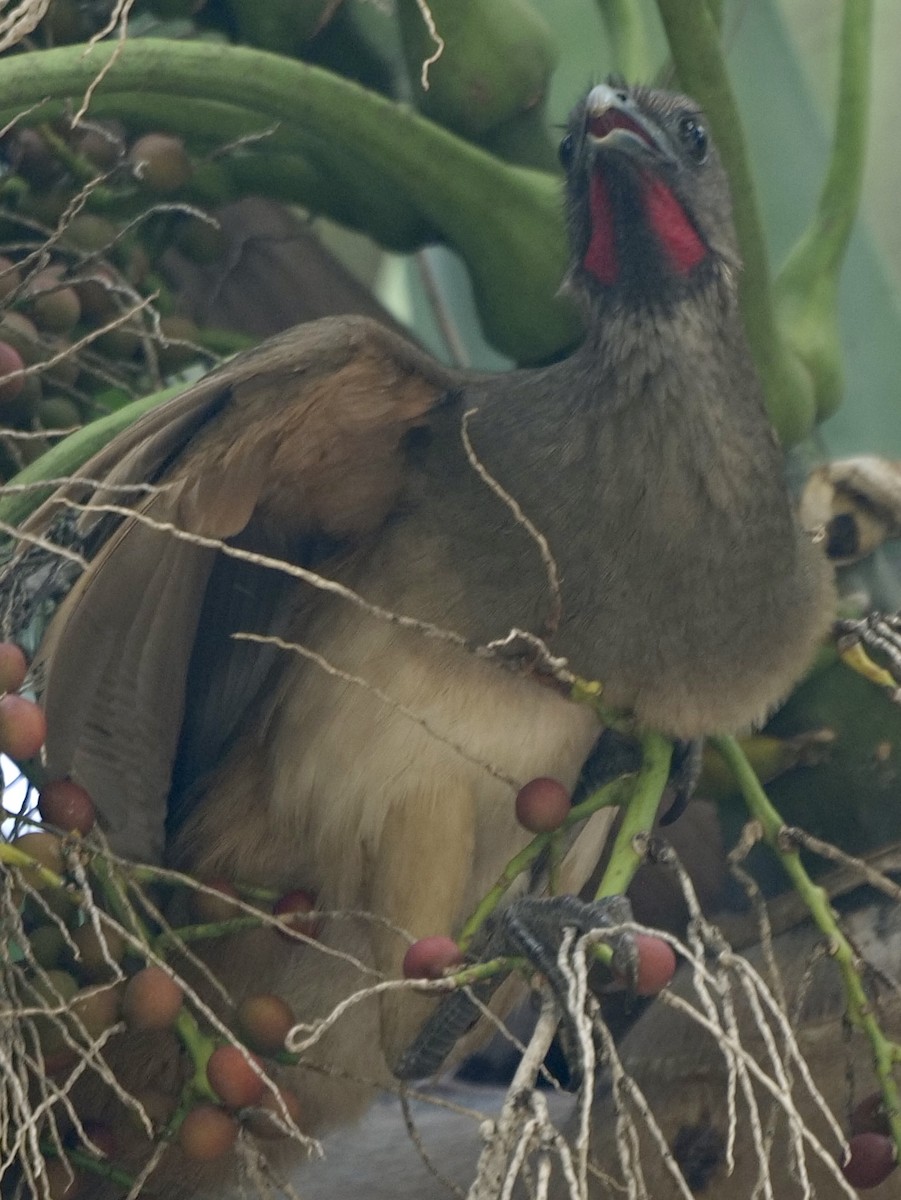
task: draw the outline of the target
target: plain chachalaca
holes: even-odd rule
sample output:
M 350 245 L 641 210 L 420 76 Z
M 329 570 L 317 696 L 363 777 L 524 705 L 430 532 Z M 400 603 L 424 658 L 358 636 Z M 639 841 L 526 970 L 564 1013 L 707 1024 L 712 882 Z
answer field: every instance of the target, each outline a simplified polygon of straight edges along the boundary
M 833 613 L 832 571 L 795 518 L 738 311 L 739 265 L 725 174 L 696 105 L 686 97 L 640 88 L 597 86 L 576 107 L 561 146 L 572 257 L 567 286 L 584 308 L 586 339 L 568 359 L 546 368 L 485 376 L 453 372 L 369 320 L 331 319 L 292 330 L 236 358 L 135 425 L 85 466 L 83 474 L 107 487 L 69 486 L 64 495 L 91 506 L 128 504 L 132 516 L 96 510 L 77 517 L 56 498 L 34 517 L 28 531 L 67 540 L 92 559 L 58 609 L 37 656 L 48 722 L 47 763 L 51 775 L 72 775 L 90 791 L 114 848 L 132 856 L 168 860 L 201 876 L 313 892 L 321 909 L 377 915 L 327 919 L 316 948 L 289 948 L 270 931 L 242 935 L 217 954 L 214 965 L 235 993 L 273 989 L 288 996 L 303 1021 L 320 1016 L 369 979 L 359 964 L 396 976 L 406 943 L 390 926 L 419 935 L 452 933 L 528 835 L 515 821 L 510 781 L 550 774 L 571 788 L 600 731 L 595 715 L 521 665 L 472 652 L 517 628 L 539 636 L 581 676 L 603 682 L 607 704 L 634 711 L 638 725 L 685 741 L 751 727 L 784 696 L 806 666 Z M 299 1069 L 293 1082 L 310 1130 L 349 1116 L 372 1094 L 355 1079 L 379 1083 L 414 1035 L 431 1002 L 393 993 L 352 1008 L 310 1054 L 327 1072 Z M 366 604 L 221 550 L 206 538 L 304 567 L 362 596 Z M 567 883 L 575 891 L 595 863 L 608 828 L 606 814 L 592 822 L 571 851 Z M 275 636 L 306 649 L 305 655 L 231 637 L 237 630 Z M 384 612 L 453 630 L 458 640 L 435 637 Z M 533 529 L 546 538 L 560 584 L 555 586 Z M 161 489 L 136 496 L 112 488 L 151 482 Z M 164 1070 L 151 1048 L 138 1069 Z

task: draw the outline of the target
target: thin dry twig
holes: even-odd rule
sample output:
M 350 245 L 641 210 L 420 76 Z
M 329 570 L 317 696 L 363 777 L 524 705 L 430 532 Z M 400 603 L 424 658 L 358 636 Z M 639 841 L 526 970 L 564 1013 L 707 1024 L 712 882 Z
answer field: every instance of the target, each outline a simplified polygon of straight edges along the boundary
M 378 700 L 401 714 L 422 729 L 429 735 L 477 767 L 506 784 L 515 792 L 522 786 L 522 780 L 517 780 L 486 760 L 472 754 L 460 743 L 437 729 L 427 720 L 403 703 L 361 676 L 344 671 L 310 648 L 295 642 L 291 642 L 274 635 L 263 635 L 241 632 L 232 633 L 233 639 L 274 646 L 295 653 L 312 662 L 333 677 L 362 688 Z
M 113 10 L 106 25 L 90 38 L 85 54 L 89 54 L 93 47 L 115 30 L 117 31 L 117 43 L 113 52 L 98 72 L 86 90 L 81 105 L 73 117 L 72 124 L 77 125 L 86 114 L 92 100 L 94 93 L 120 56 L 126 42 L 128 17 L 136 0 L 116 0 Z
M 400 1096 L 400 1104 L 406 1130 L 409 1138 L 427 1171 L 451 1193 L 461 1199 L 465 1200 L 465 1191 L 439 1169 L 430 1156 L 416 1125 L 410 1104 L 410 1099 L 405 1089 L 401 1089 Z
M 522 510 L 518 502 L 488 470 L 476 454 L 469 435 L 469 421 L 479 410 L 473 408 L 463 412 L 461 424 L 461 436 L 468 462 L 486 485 L 508 508 L 516 520 L 526 531 L 536 544 L 545 568 L 551 599 L 550 611 L 544 622 L 544 632 L 551 635 L 558 629 L 563 613 L 563 605 L 559 569 L 547 539 Z
M 11 11 L 0 18 L 0 53 L 7 51 L 33 32 L 48 11 L 52 0 L 21 0 Z
M 439 60 L 445 49 L 445 41 L 438 32 L 433 15 L 426 0 L 415 0 L 430 36 L 435 44 L 436 48 L 434 52 L 424 60 L 421 66 L 421 73 L 420 80 L 422 89 L 427 92 L 430 86 L 428 77 L 430 67 Z

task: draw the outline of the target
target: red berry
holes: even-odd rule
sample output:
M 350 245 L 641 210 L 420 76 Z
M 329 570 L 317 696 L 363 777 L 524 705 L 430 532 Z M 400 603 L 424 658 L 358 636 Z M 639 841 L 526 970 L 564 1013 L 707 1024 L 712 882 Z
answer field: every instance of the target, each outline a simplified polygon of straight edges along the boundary
M 263 1054 L 273 1054 L 282 1051 L 287 1033 L 296 1023 L 296 1018 L 290 1007 L 282 997 L 274 994 L 258 994 L 246 998 L 239 1005 L 236 1012 L 236 1024 L 242 1038 L 255 1050 Z
M 438 935 L 421 938 L 411 945 L 404 956 L 402 968 L 404 977 L 420 979 L 438 979 L 443 977 L 448 969 L 459 965 L 463 960 L 463 955 L 457 943 L 449 937 Z
M 6 299 L 21 283 L 21 273 L 15 263 L 6 256 L 0 256 L 0 300 Z
M 43 829 L 17 836 L 12 844 L 19 850 L 27 854 L 37 862 L 58 875 L 64 874 L 66 864 L 63 857 L 61 839 L 54 833 Z M 49 886 L 38 875 L 34 870 L 28 867 L 19 868 L 30 886 L 39 890 Z
M 849 1141 L 849 1159 L 842 1167 L 842 1172 L 848 1182 L 854 1187 L 864 1189 L 875 1187 L 884 1182 L 897 1166 L 894 1144 L 891 1139 L 879 1133 L 867 1132 L 854 1135 Z
M 193 172 L 193 167 L 182 140 L 174 136 L 158 133 L 150 133 L 142 136 L 130 147 L 129 158 L 135 175 L 147 191 L 161 195 L 166 195 L 179 190 L 189 182 Z
M 173 315 L 161 318 L 159 328 L 161 340 L 157 347 L 157 353 L 161 371 L 165 374 L 181 371 L 193 362 L 197 356 L 197 351 L 179 343 L 186 342 L 197 343 L 201 333 L 196 324 L 188 318 Z
M 122 990 L 120 983 L 99 988 L 94 984 L 75 993 L 70 1003 L 71 1012 L 76 1016 L 90 1037 L 95 1038 L 116 1024 L 119 1019 L 120 998 Z
M 35 703 L 16 693 L 9 693 L 0 697 L 0 751 L 16 761 L 25 761 L 37 755 L 46 738 L 46 722 L 43 711 Z
M 638 954 L 638 969 L 635 990 L 638 995 L 645 996 L 655 995 L 670 983 L 676 968 L 676 956 L 670 944 L 663 939 L 636 933 L 635 938 Z
M 6 311 L 0 318 L 0 340 L 10 345 L 16 350 L 27 365 L 32 365 L 43 360 L 45 356 L 40 336 L 34 322 L 20 312 Z
M 39 793 L 38 806 L 43 820 L 67 832 L 76 831 L 86 835 L 93 828 L 95 821 L 95 812 L 93 802 L 88 792 L 72 780 L 67 778 L 51 781 Z
M 312 938 L 317 936 L 321 928 L 321 922 L 315 915 L 316 901 L 315 896 L 307 890 L 297 889 L 282 895 L 273 907 L 273 915 L 282 917 L 286 926 Z
M 207 1063 L 207 1077 L 210 1085 L 227 1107 L 234 1109 L 257 1105 L 262 1099 L 265 1087 L 262 1075 L 254 1070 L 248 1058 L 261 1066 L 261 1060 L 233 1045 L 229 1044 L 216 1047 Z
M 134 1098 L 142 1107 L 154 1130 L 159 1131 L 165 1129 L 175 1112 L 178 1103 L 177 1096 L 160 1088 L 137 1089 L 132 1093 Z M 127 1115 L 128 1121 L 133 1130 L 139 1131 L 142 1137 L 147 1137 L 147 1131 L 137 1112 L 129 1108 Z
M 891 1131 L 884 1105 L 884 1098 L 880 1092 L 874 1092 L 863 1099 L 857 1104 L 851 1113 L 849 1123 L 851 1133 L 856 1134 L 873 1132 L 889 1136 Z
M 73 139 L 74 148 L 96 166 L 106 170 L 114 166 L 124 156 L 125 148 L 121 128 L 117 122 L 111 120 L 93 122 L 91 127 L 82 126 Z M 104 242 L 85 246 L 79 242 L 74 243 L 86 249 L 104 249 L 115 235 L 115 227 L 112 235 L 106 237 Z M 84 222 L 89 219 L 98 223 L 103 219 L 82 214 L 69 223 Z M 82 41 L 82 37 L 78 36 L 71 40 Z M 60 39 L 56 37 L 55 44 L 59 43 Z
M 106 981 L 112 973 L 110 963 L 121 963 L 126 947 L 125 937 L 116 929 L 101 924 L 101 933 L 99 937 L 93 923 L 87 922 L 72 933 L 72 939 L 77 949 L 76 963 L 80 975 L 91 981 Z
M 223 922 L 245 915 L 241 908 L 230 901 L 240 898 L 237 889 L 230 881 L 223 879 L 203 881 L 206 890 L 197 889 L 191 894 L 190 909 L 193 920 L 202 924 Z
M 25 387 L 26 377 L 22 375 L 16 375 L 7 379 L 1 378 L 17 371 L 22 370 L 25 364 L 23 359 L 18 350 L 7 342 L 0 340 L 0 403 L 7 402 L 14 400 L 19 396 Z
M 179 984 L 161 968 L 151 965 L 137 972 L 127 983 L 122 1000 L 122 1013 L 129 1027 L 134 1030 L 165 1030 L 173 1024 L 180 1010 L 183 1000 L 183 991 Z
M 29 933 L 28 938 L 31 953 L 36 961 L 44 968 L 55 968 L 61 963 L 66 943 L 63 933 L 55 923 L 40 925 Z
M 85 278 L 75 284 L 84 317 L 94 323 L 103 323 L 110 320 L 120 311 L 116 303 L 117 290 L 125 287 L 122 279 L 107 263 L 93 265 L 85 273 Z
M 24 653 L 14 642 L 0 642 L 0 692 L 15 692 L 22 686 L 27 672 L 27 663 Z M 2 373 L 2 349 L 3 343 L 0 343 L 0 373 Z
M 237 1137 L 238 1127 L 236 1120 L 222 1109 L 208 1104 L 201 1104 L 189 1111 L 179 1129 L 177 1136 L 180 1146 L 186 1157 L 199 1161 L 210 1161 L 220 1158 L 232 1148 Z
M 547 777 L 538 777 L 525 784 L 518 792 L 515 799 L 515 808 L 517 820 L 525 829 L 536 834 L 551 832 L 559 828 L 571 811 L 571 800 L 569 792 L 558 780 Z
M 81 304 L 77 293 L 72 286 L 60 286 L 63 275 L 60 267 L 49 267 L 36 273 L 29 281 L 25 291 L 31 305 L 31 314 L 36 325 L 42 330 L 54 333 L 68 332 L 78 321 L 81 315 Z

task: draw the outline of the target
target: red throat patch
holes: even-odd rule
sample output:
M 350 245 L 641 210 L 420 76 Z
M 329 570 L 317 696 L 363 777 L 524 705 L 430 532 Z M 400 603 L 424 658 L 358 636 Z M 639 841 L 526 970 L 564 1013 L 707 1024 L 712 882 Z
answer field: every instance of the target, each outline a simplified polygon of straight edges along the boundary
M 613 210 L 605 180 L 599 172 L 595 171 L 591 173 L 590 186 L 590 208 L 591 234 L 589 244 L 583 262 L 584 268 L 593 275 L 603 284 L 609 285 L 615 283 L 619 275 L 619 267 L 615 239 Z
M 655 234 L 661 249 L 670 267 L 678 274 L 686 275 L 707 256 L 707 248 L 686 215 L 683 207 L 669 188 L 656 177 L 647 174 L 643 194 L 649 228 Z

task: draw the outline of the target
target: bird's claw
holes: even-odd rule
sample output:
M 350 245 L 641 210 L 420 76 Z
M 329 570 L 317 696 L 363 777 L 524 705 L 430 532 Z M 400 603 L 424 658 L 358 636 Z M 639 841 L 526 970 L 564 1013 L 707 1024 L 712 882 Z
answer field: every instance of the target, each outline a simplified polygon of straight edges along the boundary
M 835 623 L 834 630 L 839 655 L 846 664 L 873 683 L 889 692 L 894 701 L 901 701 L 901 613 L 889 614 L 874 612 L 860 618 L 839 620 Z M 882 666 L 871 658 L 868 651 L 875 651 L 888 665 Z
M 673 823 L 681 816 L 694 793 L 702 772 L 704 742 L 702 738 L 685 741 L 679 740 L 674 743 L 674 749 L 670 769 L 669 782 L 673 792 L 672 802 L 664 815 L 660 819 L 660 825 L 668 825 Z
M 524 957 L 546 977 L 553 991 L 561 1000 L 566 996 L 567 985 L 558 963 L 559 948 L 563 930 L 571 928 L 581 937 L 598 930 L 611 929 L 633 920 L 630 903 L 623 895 L 589 902 L 571 894 L 551 897 L 525 896 L 513 902 L 502 914 L 499 934 L 503 941 L 503 953 Z M 637 978 L 637 952 L 631 935 L 621 934 L 615 937 L 611 970 L 632 985 Z
M 558 1003 L 561 1016 L 560 1038 L 569 1073 L 568 1088 L 577 1091 L 585 1075 L 583 1045 L 578 1028 L 578 1015 L 572 1011 L 569 980 L 559 961 L 561 941 L 565 930 L 573 929 L 578 939 L 600 930 L 611 929 L 633 920 L 631 907 L 626 897 L 618 895 L 590 902 L 573 895 L 562 895 L 548 898 L 526 896 L 513 903 L 503 914 L 501 934 L 506 943 L 507 951 L 527 958 L 546 979 Z M 613 954 L 609 965 L 612 973 L 633 988 L 637 983 L 639 957 L 634 937 L 620 932 L 611 939 Z
M 588 903 L 571 894 L 552 897 L 524 896 L 510 904 L 498 918 L 479 957 L 490 958 L 501 956 L 525 958 L 547 981 L 558 1002 L 562 1024 L 561 1036 L 570 1073 L 569 1086 L 575 1091 L 585 1074 L 576 1018 L 569 1005 L 569 981 L 558 960 L 564 930 L 573 928 L 578 938 L 599 930 L 611 929 L 633 920 L 630 904 L 624 896 L 615 896 Z M 498 975 L 445 996 L 393 1070 L 400 1079 L 422 1078 L 437 1071 L 458 1040 L 475 1025 L 485 1004 L 502 981 Z M 609 969 L 633 988 L 638 978 L 638 951 L 632 936 L 621 932 L 611 938 L 613 952 Z

